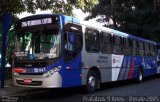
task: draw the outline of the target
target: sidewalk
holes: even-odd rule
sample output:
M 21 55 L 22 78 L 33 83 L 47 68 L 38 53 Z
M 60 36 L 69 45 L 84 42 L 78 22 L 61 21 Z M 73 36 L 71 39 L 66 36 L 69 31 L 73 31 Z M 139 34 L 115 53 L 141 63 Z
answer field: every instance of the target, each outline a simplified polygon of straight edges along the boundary
M 9 80 L 5 80 L 5 87 L 4 88 L 0 88 L 0 97 L 3 96 L 11 96 L 18 95 L 18 93 L 26 90 L 29 90 L 31 88 L 20 87 L 16 87 L 11 85 L 11 79 L 7 79 Z M 24 94 L 25 94 L 25 93 L 24 92 Z

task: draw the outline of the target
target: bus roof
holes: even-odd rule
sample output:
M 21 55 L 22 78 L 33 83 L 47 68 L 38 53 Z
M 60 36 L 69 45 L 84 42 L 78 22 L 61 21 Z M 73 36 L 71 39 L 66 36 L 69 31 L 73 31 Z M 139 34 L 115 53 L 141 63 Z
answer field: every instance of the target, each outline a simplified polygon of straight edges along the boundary
M 117 35 L 127 38 L 134 39 L 150 43 L 152 43 L 156 44 L 156 42 L 142 38 L 136 36 L 126 33 L 120 31 L 105 27 L 98 25 L 89 24 L 91 23 L 87 21 L 77 21 L 78 18 L 73 17 L 64 15 L 62 14 L 35 14 L 37 15 L 28 16 L 23 18 L 18 21 L 20 21 L 32 18 L 38 16 L 36 17 L 41 16 L 47 16 L 45 17 L 50 16 L 62 16 L 66 18 L 66 17 L 72 19 L 77 19 L 72 21 L 74 23 L 75 23 L 86 26 L 87 28 L 87 26 L 90 27 L 95 28 L 99 30 L 105 31 L 111 33 L 115 35 Z

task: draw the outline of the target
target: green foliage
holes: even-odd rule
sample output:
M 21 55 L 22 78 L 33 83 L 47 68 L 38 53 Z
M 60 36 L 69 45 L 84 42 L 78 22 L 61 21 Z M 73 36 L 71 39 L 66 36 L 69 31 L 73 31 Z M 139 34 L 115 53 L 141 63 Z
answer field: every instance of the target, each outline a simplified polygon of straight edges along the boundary
M 1 15 L 5 12 L 9 12 L 13 14 L 21 13 L 21 12 L 25 11 L 25 7 L 23 3 L 23 0 L 0 0 L 0 15 Z
M 63 8 L 67 8 L 68 7 L 67 3 L 69 2 L 64 2 L 64 0 L 57 0 L 59 1 L 53 0 L 1 0 L 0 3 L 0 14 L 4 13 L 5 12 L 9 12 L 13 14 L 17 14 L 27 11 L 29 13 L 35 13 L 37 9 L 44 10 L 52 10 L 56 12 L 57 12 L 63 9 Z M 68 12 L 66 13 L 71 14 L 72 10 L 71 12 L 72 9 L 68 9 L 65 11 L 63 12 Z
M 73 6 L 69 1 L 64 2 L 63 0 L 62 1 L 56 2 L 54 4 L 53 8 L 51 9 L 52 11 L 52 13 L 57 14 L 63 14 L 72 16 L 73 15 L 72 11 L 73 9 L 72 5 Z
M 98 4 L 98 0 L 0 0 L 0 15 L 1 15 L 5 12 L 9 12 L 14 15 L 17 14 L 21 13 L 26 11 L 30 13 L 35 13 L 37 9 L 44 10 L 50 10 L 54 13 L 59 14 L 73 15 L 72 12 L 73 8 L 79 8 L 83 10 L 84 11 L 90 11 L 95 4 Z
M 71 4 L 72 4 L 77 8 L 81 9 L 83 12 L 87 12 L 91 11 L 93 7 L 99 3 L 99 0 L 69 0 Z
M 111 18 L 113 22 L 113 26 L 108 26 L 113 28 L 116 29 L 129 33 L 142 37 L 149 39 L 155 40 L 156 41 L 160 41 L 160 38 L 156 38 L 159 36 L 160 26 L 160 0 L 100 0 L 99 4 L 93 7 L 92 12 L 91 10 L 91 15 L 86 18 L 87 20 L 93 18 L 94 18 L 99 15 L 104 17 L 97 21 L 103 21 L 107 22 Z

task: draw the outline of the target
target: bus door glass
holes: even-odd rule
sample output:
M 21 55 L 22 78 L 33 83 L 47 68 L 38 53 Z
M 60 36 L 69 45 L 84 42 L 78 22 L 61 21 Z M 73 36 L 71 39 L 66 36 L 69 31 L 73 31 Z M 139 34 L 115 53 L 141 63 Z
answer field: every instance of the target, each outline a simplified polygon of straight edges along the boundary
M 65 50 L 69 51 L 73 53 L 74 51 L 74 33 L 72 32 L 67 32 L 65 44 Z
M 158 53 L 157 57 L 158 65 L 160 65 L 160 49 L 158 49 Z
M 82 30 L 81 26 L 74 24 L 69 23 L 67 24 L 66 25 L 66 29 L 64 35 L 64 56 L 65 54 L 64 58 L 66 62 L 69 62 L 77 57 L 81 51 L 82 47 Z
M 160 48 L 158 51 L 158 61 L 160 61 Z

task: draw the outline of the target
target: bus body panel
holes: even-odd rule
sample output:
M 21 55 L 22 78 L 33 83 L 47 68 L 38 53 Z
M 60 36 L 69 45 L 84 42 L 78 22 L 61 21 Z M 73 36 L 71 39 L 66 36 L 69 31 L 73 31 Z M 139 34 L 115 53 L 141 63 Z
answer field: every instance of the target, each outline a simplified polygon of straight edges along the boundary
M 69 87 L 76 86 L 80 86 L 81 84 L 81 69 L 82 71 L 81 66 L 82 57 L 81 59 L 81 53 L 77 56 L 71 61 L 68 62 L 64 61 L 63 72 L 62 78 L 63 80 L 62 85 L 64 88 Z M 67 16 L 61 16 L 63 17 L 62 21 L 63 19 L 62 23 L 63 21 L 63 30 L 64 32 L 65 28 L 66 27 L 64 27 L 66 23 L 70 22 L 74 22 L 79 23 L 79 20 L 75 18 Z M 65 33 L 63 32 L 63 36 L 63 38 Z
M 84 51 L 82 55 L 82 61 L 84 65 L 83 67 L 82 74 L 82 78 L 83 76 L 82 81 L 82 85 L 85 85 L 86 84 L 86 80 L 89 69 L 93 68 L 94 67 L 98 68 L 100 72 L 101 76 L 101 82 L 107 82 L 111 81 L 112 77 L 111 79 L 112 74 L 111 59 L 111 55 L 103 54 L 89 53 Z
M 68 63 L 65 63 L 63 69 L 63 73 L 62 77 L 63 81 L 63 85 L 61 85 L 65 88 L 66 87 L 77 86 L 81 85 L 81 70 L 82 70 L 80 66 L 81 59 L 81 55 L 78 56 L 78 57 L 74 59 L 75 60 Z
M 145 66 L 144 71 L 145 69 L 145 75 L 147 76 L 151 75 L 156 74 L 157 70 L 157 66 L 156 57 L 152 56 L 154 57 L 144 57 L 145 62 Z
M 122 66 L 123 61 L 124 57 L 124 55 L 114 55 L 113 53 L 112 58 L 112 63 L 111 61 L 112 65 L 112 80 L 110 81 L 117 81 L 118 80 L 118 76 L 120 72 L 120 69 L 123 69 L 126 67 L 122 68 L 121 68 Z M 121 73 L 123 72 L 124 74 L 124 70 L 122 70 Z

